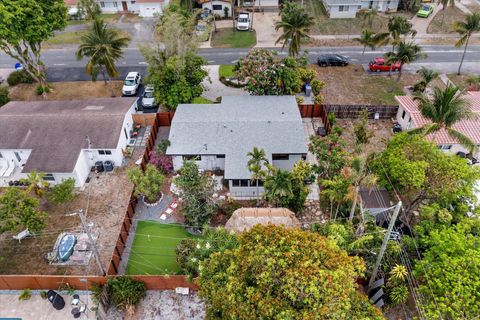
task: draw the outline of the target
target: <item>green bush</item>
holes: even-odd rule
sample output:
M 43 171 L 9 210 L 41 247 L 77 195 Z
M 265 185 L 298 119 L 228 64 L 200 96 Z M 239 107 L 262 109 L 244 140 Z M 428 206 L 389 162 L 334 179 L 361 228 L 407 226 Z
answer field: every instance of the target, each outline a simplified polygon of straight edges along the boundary
M 112 278 L 108 279 L 107 284 L 107 292 L 110 300 L 113 305 L 120 309 L 126 309 L 134 306 L 139 303 L 141 299 L 145 296 L 146 290 L 145 284 L 141 281 L 135 280 L 130 277 L 126 276 L 119 276 L 121 277 Z
M 138 167 L 133 168 L 129 170 L 127 174 L 130 181 L 135 185 L 134 194 L 138 197 L 143 196 L 150 203 L 154 203 L 159 200 L 162 193 L 161 192 L 165 179 L 164 175 L 155 166 L 151 164 L 147 164 L 144 172 Z
M 4 105 L 10 101 L 8 88 L 4 86 L 0 86 L 0 107 Z
M 300 77 L 301 81 L 305 84 L 311 84 L 314 79 L 317 75 L 317 73 L 314 69 L 306 68 L 298 68 L 297 71 Z
M 47 292 L 45 290 L 41 290 L 40 293 L 41 298 L 43 299 L 47 299 Z
M 57 204 L 62 203 L 73 200 L 74 196 L 75 198 L 74 189 L 75 183 L 75 179 L 71 178 L 70 178 L 63 180 L 61 183 L 56 185 L 52 187 L 47 196 L 49 200 Z
M 22 301 L 27 300 L 29 300 L 31 298 L 31 294 L 30 289 L 26 288 L 28 289 L 24 289 L 20 294 L 18 298 L 18 300 Z
M 38 85 L 35 90 L 36 94 L 38 95 L 42 95 L 44 93 L 49 93 L 50 91 L 49 87 L 43 87 L 39 85 Z
M 22 70 L 20 71 L 15 71 L 10 74 L 7 79 L 7 83 L 11 86 L 14 86 L 20 83 L 32 83 L 35 81 L 34 80 L 26 71 Z
M 326 85 L 325 82 L 321 81 L 317 79 L 313 79 L 311 83 L 312 90 L 314 94 L 314 95 L 318 95 L 320 92 L 325 86 Z

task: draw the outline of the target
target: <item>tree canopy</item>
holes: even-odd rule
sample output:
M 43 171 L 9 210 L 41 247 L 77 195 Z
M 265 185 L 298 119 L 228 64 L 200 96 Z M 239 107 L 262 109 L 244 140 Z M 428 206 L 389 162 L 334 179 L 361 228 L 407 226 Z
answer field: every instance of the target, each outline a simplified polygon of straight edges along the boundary
M 239 247 L 214 254 L 200 264 L 200 275 L 198 279 L 201 297 L 206 299 L 208 319 L 383 319 L 382 313 L 367 302 L 367 298 L 357 291 L 356 278 L 362 276 L 365 268 L 361 258 L 351 257 L 331 240 L 315 233 L 269 225 L 265 226 L 258 225 L 239 237 Z

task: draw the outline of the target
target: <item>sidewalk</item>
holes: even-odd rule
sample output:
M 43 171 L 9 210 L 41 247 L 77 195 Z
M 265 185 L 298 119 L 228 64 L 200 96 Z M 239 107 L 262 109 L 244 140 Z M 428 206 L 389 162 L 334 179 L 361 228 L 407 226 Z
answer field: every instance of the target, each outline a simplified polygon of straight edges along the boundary
M 219 65 L 208 65 L 203 67 L 206 69 L 209 75 L 202 83 L 205 89 L 201 96 L 212 101 L 215 101 L 217 97 L 226 96 L 243 95 L 247 95 L 249 93 L 240 88 L 234 88 L 226 86 L 219 80 Z M 209 77 L 210 81 L 207 81 Z

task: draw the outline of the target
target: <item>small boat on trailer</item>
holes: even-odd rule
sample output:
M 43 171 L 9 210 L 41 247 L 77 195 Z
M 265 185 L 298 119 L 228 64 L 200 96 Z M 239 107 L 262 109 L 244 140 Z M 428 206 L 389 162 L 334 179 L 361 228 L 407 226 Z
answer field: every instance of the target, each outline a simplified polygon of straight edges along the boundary
M 72 254 L 73 252 L 74 247 L 76 243 L 76 239 L 75 235 L 67 234 L 62 237 L 62 238 L 59 244 L 58 249 L 58 256 L 61 261 L 67 261 Z

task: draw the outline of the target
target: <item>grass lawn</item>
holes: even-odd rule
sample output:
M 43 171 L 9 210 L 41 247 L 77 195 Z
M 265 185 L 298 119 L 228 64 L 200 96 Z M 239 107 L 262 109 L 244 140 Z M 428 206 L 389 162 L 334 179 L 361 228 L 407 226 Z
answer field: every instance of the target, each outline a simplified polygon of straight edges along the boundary
M 210 104 L 214 103 L 214 102 L 210 100 L 200 96 L 201 97 L 196 97 L 192 102 L 192 104 Z
M 148 274 L 152 275 L 161 274 L 175 274 L 180 271 L 176 262 L 175 247 L 185 238 L 195 238 L 190 234 L 181 226 L 163 224 L 153 221 L 139 221 L 137 226 L 136 233 L 133 243 L 131 252 L 126 270 L 126 274 L 133 275 L 137 275 Z
M 50 83 L 51 91 L 47 96 L 47 100 L 69 100 L 93 98 L 107 97 L 111 97 L 111 87 L 104 84 L 103 78 L 100 76 L 96 82 L 88 81 L 64 82 L 60 82 Z M 10 88 L 10 96 L 11 100 L 27 101 L 44 100 L 43 97 L 35 94 L 35 90 L 36 84 L 19 84 Z M 120 81 L 113 81 L 112 83 L 113 89 L 117 96 L 121 96 L 121 88 L 124 82 Z
M 70 31 L 64 32 L 57 34 L 53 37 L 47 40 L 47 41 L 43 43 L 47 45 L 52 45 L 75 44 L 79 44 L 81 41 L 81 37 L 89 31 L 87 30 L 82 30 L 80 31 Z M 130 39 L 130 34 L 122 30 L 118 29 L 116 29 L 120 36 L 129 37 Z
M 219 70 L 219 76 L 222 77 L 222 76 L 226 78 L 228 77 L 232 77 L 234 74 L 234 70 L 233 72 L 234 66 L 232 65 L 220 65 Z
M 462 11 L 455 7 L 446 7 L 446 11 L 440 10 L 430 23 L 430 24 L 427 30 L 428 33 L 455 33 L 453 26 L 454 22 L 459 21 L 463 21 L 465 16 Z M 443 16 L 445 12 L 445 17 Z
M 85 20 L 68 20 L 67 23 L 67 25 L 71 26 L 72 25 L 78 25 L 85 24 L 88 22 Z
M 231 28 L 223 28 L 221 29 L 217 29 L 217 32 L 212 32 L 211 46 L 215 48 L 249 48 L 253 47 L 256 43 L 256 35 L 255 31 L 250 32 L 246 31 L 235 31 Z

